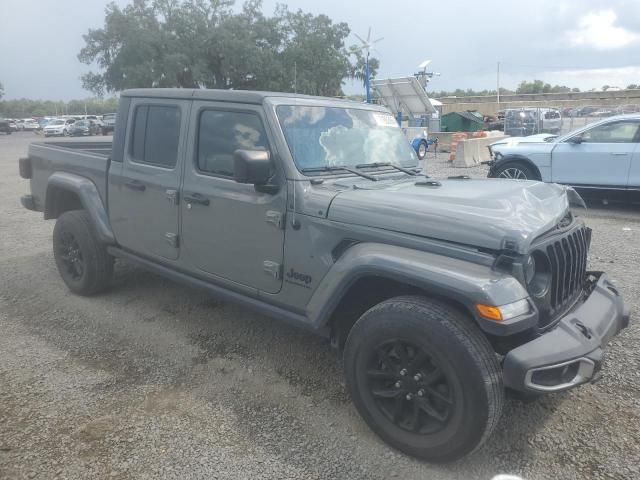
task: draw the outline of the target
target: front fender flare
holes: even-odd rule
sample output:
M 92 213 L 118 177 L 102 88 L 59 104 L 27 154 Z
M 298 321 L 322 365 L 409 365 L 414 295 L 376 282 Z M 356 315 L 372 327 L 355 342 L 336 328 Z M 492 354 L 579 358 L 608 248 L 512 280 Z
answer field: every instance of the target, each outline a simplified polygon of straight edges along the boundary
M 352 285 L 361 278 L 369 276 L 378 276 L 404 283 L 421 289 L 430 294 L 450 299 L 464 305 L 474 316 L 484 330 L 493 330 L 497 327 L 504 331 L 513 329 L 516 325 L 508 326 L 507 322 L 497 325 L 476 315 L 475 303 L 500 306 L 529 297 L 527 291 L 514 277 L 494 270 L 489 266 L 474 263 L 437 254 L 384 244 L 370 243 L 356 244 L 346 251 L 331 268 L 319 284 L 307 306 L 307 316 L 315 328 L 322 328 L 328 323 L 334 310 Z M 537 318 L 532 318 L 527 321 L 527 327 L 534 323 Z M 518 331 L 526 326 L 518 322 Z
M 99 238 L 106 244 L 116 244 L 115 239 L 104 204 L 96 186 L 92 181 L 82 176 L 63 172 L 56 172 L 51 175 L 48 180 L 45 200 L 44 219 L 50 219 L 55 217 L 53 196 L 58 189 L 75 193 L 78 197 L 84 209 L 89 213 Z

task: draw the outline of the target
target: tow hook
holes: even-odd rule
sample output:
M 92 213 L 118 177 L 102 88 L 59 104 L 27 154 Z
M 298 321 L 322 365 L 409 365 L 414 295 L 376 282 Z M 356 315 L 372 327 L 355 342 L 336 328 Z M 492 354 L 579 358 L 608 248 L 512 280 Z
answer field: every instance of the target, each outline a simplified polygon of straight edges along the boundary
M 575 321 L 574 324 L 579 331 L 588 339 L 592 339 L 592 334 L 589 328 L 585 326 L 582 322 L 578 321 Z

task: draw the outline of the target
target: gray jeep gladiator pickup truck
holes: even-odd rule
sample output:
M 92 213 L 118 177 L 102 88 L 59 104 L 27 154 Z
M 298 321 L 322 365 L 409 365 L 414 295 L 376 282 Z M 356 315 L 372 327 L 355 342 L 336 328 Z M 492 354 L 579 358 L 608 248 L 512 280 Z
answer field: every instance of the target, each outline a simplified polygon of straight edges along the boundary
M 536 395 L 568 389 L 599 377 L 605 344 L 629 323 L 629 314 L 618 291 L 604 273 L 586 270 L 591 230 L 570 212 L 569 188 L 540 182 L 458 177 L 436 180 L 421 174 L 416 156 L 390 113 L 381 107 L 332 99 L 263 92 L 171 89 L 137 89 L 122 93 L 112 143 L 82 142 L 32 143 L 27 157 L 19 160 L 20 176 L 30 180 L 31 194 L 21 197 L 23 206 L 56 221 L 53 237 L 54 258 L 61 276 L 70 290 L 81 295 L 95 294 L 108 286 L 117 257 L 327 337 L 341 351 L 347 386 L 356 408 L 373 431 L 391 445 L 411 455 L 438 462 L 460 458 L 478 448 L 497 426 L 506 389 Z

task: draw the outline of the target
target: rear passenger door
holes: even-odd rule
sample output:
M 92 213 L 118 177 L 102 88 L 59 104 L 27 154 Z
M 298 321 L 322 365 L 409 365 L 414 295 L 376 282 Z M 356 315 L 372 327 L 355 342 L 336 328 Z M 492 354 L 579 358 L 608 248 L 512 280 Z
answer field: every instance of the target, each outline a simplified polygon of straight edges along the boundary
M 284 243 L 284 221 L 286 194 L 284 176 L 277 164 L 277 156 L 259 105 L 233 105 L 194 101 L 192 109 L 195 127 L 190 134 L 188 159 L 185 163 L 182 204 L 182 263 L 196 273 L 236 288 L 275 293 L 279 292 L 282 282 L 282 263 Z M 255 185 L 235 183 L 233 154 L 237 149 L 256 150 L 268 150 L 271 154 L 273 172 L 272 183 L 281 186 L 277 192 L 266 193 L 256 190 Z
M 122 166 L 112 164 L 110 178 L 110 217 L 115 235 L 120 245 L 126 249 L 148 256 L 171 260 L 177 259 L 179 254 L 179 193 L 182 165 L 181 154 L 188 123 L 190 101 L 163 99 L 134 99 L 130 108 Z

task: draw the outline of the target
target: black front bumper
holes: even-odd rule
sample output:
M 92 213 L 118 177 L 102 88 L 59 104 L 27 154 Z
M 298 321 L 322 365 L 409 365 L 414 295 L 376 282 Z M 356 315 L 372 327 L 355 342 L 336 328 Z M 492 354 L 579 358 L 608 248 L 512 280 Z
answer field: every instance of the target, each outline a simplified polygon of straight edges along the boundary
M 503 375 L 505 386 L 518 391 L 545 393 L 566 390 L 598 378 L 604 357 L 604 348 L 611 338 L 628 326 L 630 317 L 629 311 L 618 292 L 608 280 L 606 274 L 590 272 L 599 276 L 593 289 L 584 302 L 565 316 L 554 329 L 510 351 L 504 358 Z

